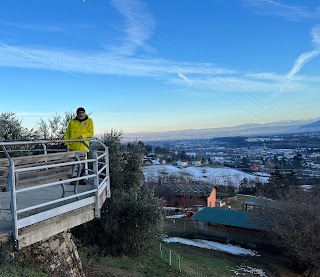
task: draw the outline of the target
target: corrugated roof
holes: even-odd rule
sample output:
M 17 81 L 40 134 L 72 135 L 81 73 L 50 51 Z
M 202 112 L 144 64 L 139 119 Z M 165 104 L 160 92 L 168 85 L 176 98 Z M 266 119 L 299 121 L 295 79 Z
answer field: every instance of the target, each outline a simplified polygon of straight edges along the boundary
M 254 218 L 252 212 L 248 212 L 237 210 L 232 210 L 216 208 L 210 208 L 208 207 L 203 209 L 189 219 L 196 221 L 209 222 L 214 224 L 218 224 L 236 227 L 243 228 L 260 230 L 264 229 L 261 224 Z

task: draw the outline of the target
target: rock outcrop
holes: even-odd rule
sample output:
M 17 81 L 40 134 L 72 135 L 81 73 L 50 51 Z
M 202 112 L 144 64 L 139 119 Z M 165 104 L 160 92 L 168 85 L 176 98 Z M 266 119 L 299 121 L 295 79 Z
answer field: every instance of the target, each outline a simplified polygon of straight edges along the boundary
M 66 231 L 65 231 L 46 240 L 25 248 L 24 247 L 22 251 L 30 253 L 48 275 L 53 277 L 57 276 L 62 277 L 85 277 L 85 274 L 83 273 L 81 261 L 78 254 L 77 248 L 74 242 L 71 237 L 71 233 Z

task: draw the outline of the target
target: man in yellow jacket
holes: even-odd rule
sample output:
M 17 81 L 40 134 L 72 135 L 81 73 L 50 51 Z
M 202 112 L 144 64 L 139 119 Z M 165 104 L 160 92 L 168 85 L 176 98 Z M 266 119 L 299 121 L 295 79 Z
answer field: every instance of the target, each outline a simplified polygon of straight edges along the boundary
M 68 126 L 64 135 L 64 139 L 66 140 L 75 139 L 84 139 L 92 137 L 94 133 L 94 128 L 92 119 L 88 117 L 83 107 L 79 107 L 77 110 L 77 116 L 69 122 Z M 89 149 L 81 142 L 66 142 L 65 144 L 67 148 L 67 150 L 74 150 L 72 151 L 81 150 L 85 150 L 89 153 Z M 85 143 L 89 145 L 89 141 L 85 141 Z
M 69 122 L 68 126 L 65 132 L 64 137 L 65 140 L 76 139 L 84 139 L 92 137 L 94 134 L 94 127 L 92 119 L 88 117 L 83 107 L 79 107 L 76 112 L 77 112 L 77 116 Z M 84 150 L 88 152 L 89 152 L 89 149 L 81 142 L 66 142 L 65 144 L 67 148 L 67 151 L 71 151 Z M 80 176 L 84 176 L 85 168 L 84 167 L 81 172 Z M 86 185 L 85 184 L 84 180 L 80 180 L 79 184 L 84 185 Z M 86 144 L 89 145 L 89 141 L 85 141 Z

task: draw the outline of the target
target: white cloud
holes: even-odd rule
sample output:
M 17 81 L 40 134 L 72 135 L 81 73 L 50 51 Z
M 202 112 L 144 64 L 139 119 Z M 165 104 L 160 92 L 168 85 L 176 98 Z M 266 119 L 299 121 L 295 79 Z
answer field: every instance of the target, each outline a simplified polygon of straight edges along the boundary
M 267 15 L 278 16 L 290 21 L 296 21 L 301 20 L 307 18 L 317 17 L 319 15 L 318 14 L 317 10 L 313 11 L 310 10 L 303 6 L 290 6 L 282 4 L 280 2 L 269 0 L 245 0 L 245 3 L 252 9 L 257 13 L 263 15 Z
M 292 68 L 287 75 L 287 79 L 292 80 L 294 76 L 298 73 L 307 62 L 316 57 L 320 55 L 320 26 L 317 26 L 312 29 L 311 34 L 313 43 L 315 47 L 315 49 L 311 51 L 301 54 L 296 60 Z
M 125 17 L 125 38 L 122 44 L 112 48 L 115 55 L 116 54 L 125 56 L 129 56 L 135 53 L 138 48 L 142 48 L 148 51 L 148 52 L 153 51 L 151 47 L 146 44 L 146 41 L 152 37 L 156 23 L 154 18 L 148 11 L 145 5 L 141 1 L 137 0 L 111 0 L 112 6 L 121 14 Z
M 186 75 L 181 72 L 178 72 L 178 76 L 188 83 L 190 85 L 192 85 L 191 79 L 190 81 L 186 76 Z
M 50 32 L 58 32 L 63 31 L 65 27 L 54 25 L 56 26 L 50 25 L 46 25 L 28 24 L 19 24 L 11 22 L 1 22 L 1 24 L 10 27 L 12 27 L 20 29 L 25 29 L 41 31 Z

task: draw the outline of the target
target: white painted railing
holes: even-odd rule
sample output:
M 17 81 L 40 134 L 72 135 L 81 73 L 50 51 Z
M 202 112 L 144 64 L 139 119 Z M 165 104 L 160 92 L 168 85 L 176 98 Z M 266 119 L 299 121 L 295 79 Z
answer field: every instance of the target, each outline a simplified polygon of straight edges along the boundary
M 24 246 L 18 244 L 20 240 L 24 239 L 24 245 L 28 245 L 35 240 L 26 241 L 29 239 L 21 236 L 21 230 L 30 226 L 85 207 L 94 206 L 94 218 L 99 218 L 101 207 L 106 198 L 110 197 L 109 159 L 108 150 L 102 141 L 96 138 L 86 139 L 90 141 L 90 146 L 86 144 L 84 140 L 36 140 L 28 141 L 0 142 L 0 144 L 8 162 L 8 178 L 7 187 L 10 191 L 11 199 L 10 206 L 13 222 L 13 238 L 14 246 L 18 249 Z M 32 164 L 19 167 L 15 165 L 15 156 L 32 156 L 33 160 L 36 159 L 36 155 L 30 154 L 42 154 L 51 155 L 47 152 L 62 152 L 66 150 L 62 149 L 55 149 L 50 147 L 64 144 L 64 142 L 78 141 L 84 143 L 89 150 L 88 159 L 69 160 L 65 162 L 62 160 L 54 164 L 42 164 L 38 165 Z M 39 183 L 35 185 L 19 188 L 18 183 L 19 174 L 30 174 L 48 169 L 60 169 L 67 166 L 77 166 L 78 170 L 85 164 L 87 174 L 83 176 L 78 175 L 69 179 L 63 179 L 46 182 L 44 177 L 44 183 Z M 27 193 L 35 193 L 39 194 L 44 189 L 57 187 L 58 186 L 63 186 L 63 195 L 55 199 L 50 199 L 41 203 L 33 203 L 32 198 L 27 205 L 25 202 L 22 209 L 17 206 L 17 201 Z M 88 189 L 78 193 L 77 186 L 80 180 L 85 180 L 90 184 Z M 72 195 L 65 197 L 65 188 L 73 181 L 76 185 Z M 40 144 L 43 148 L 41 149 L 32 149 Z M 70 224 L 64 225 L 70 227 Z

